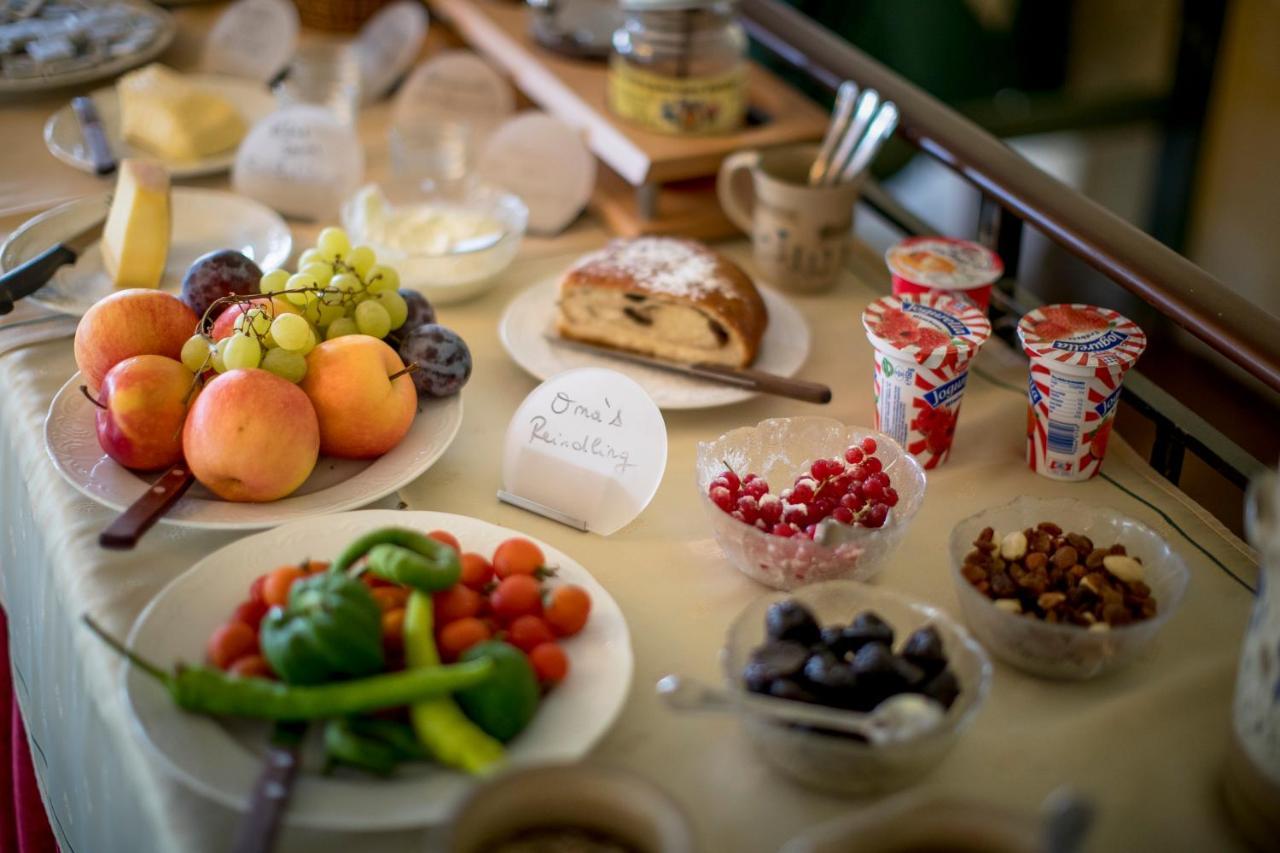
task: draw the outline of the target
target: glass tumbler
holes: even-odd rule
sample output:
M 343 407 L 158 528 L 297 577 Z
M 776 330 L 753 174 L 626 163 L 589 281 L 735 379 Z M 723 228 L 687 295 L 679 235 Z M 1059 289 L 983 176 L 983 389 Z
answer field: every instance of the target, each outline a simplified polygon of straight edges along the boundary
M 313 42 L 300 44 L 283 80 L 276 87 L 277 98 L 282 106 L 305 104 L 320 106 L 329 110 L 344 124 L 353 125 L 358 111 L 360 99 L 360 75 L 357 57 L 349 45 L 335 42 Z

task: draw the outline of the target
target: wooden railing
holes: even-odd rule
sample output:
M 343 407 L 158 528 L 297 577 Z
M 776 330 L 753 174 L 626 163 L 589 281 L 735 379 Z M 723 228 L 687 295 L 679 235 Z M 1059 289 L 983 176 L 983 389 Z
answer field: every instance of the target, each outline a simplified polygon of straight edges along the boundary
M 984 197 L 979 236 L 1002 256 L 1009 279 L 1015 279 L 1024 221 L 1142 300 L 1275 391 L 1280 393 L 1280 322 L 1193 263 L 1093 201 L 1034 166 L 995 137 L 796 10 L 775 0 L 741 0 L 740 9 L 747 30 L 757 44 L 831 91 L 848 78 L 896 103 L 902 115 L 897 135 L 974 184 Z M 1125 384 L 1125 398 L 1156 425 L 1156 438 L 1151 455 L 1151 465 L 1175 482 L 1180 475 L 1184 450 L 1190 449 L 1239 486 L 1263 465 L 1169 395 L 1139 376 Z M 881 192 L 873 192 L 865 199 L 893 224 L 907 232 L 927 233 L 931 230 Z M 1016 312 L 1021 308 L 1006 290 L 995 311 Z

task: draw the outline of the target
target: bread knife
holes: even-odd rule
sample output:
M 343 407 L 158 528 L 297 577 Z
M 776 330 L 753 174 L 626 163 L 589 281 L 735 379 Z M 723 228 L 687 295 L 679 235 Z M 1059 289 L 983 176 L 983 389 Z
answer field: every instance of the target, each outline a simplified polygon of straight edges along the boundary
M 101 238 L 106 217 L 105 213 L 93 224 L 0 276 L 0 316 L 13 311 L 15 301 L 31 294 L 43 287 L 63 265 L 74 264 L 84 251 Z
M 820 404 L 828 404 L 833 397 L 829 386 L 746 368 L 735 368 L 705 362 L 688 364 L 660 359 L 631 352 L 611 349 L 547 334 L 546 339 L 553 344 L 575 350 L 641 365 L 736 387 L 746 390 L 769 394 Z

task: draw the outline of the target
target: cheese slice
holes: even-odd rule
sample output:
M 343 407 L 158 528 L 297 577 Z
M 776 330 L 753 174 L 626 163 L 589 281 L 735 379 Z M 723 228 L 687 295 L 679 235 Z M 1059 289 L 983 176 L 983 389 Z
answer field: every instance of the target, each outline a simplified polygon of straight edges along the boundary
M 170 161 L 189 161 L 202 159 L 238 146 L 246 131 L 245 122 L 234 106 L 225 98 L 189 81 L 182 75 L 160 64 L 153 64 L 122 77 L 117 85 L 122 135 L 126 141 Z
M 164 272 L 170 238 L 170 214 L 169 175 L 161 163 L 151 160 L 125 159 L 120 164 L 116 188 L 104 229 L 101 250 L 104 265 L 116 288 L 157 288 Z

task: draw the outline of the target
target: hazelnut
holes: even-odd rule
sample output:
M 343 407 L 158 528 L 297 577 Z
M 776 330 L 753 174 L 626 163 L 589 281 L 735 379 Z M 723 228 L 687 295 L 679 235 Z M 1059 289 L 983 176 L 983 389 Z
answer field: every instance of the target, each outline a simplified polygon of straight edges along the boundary
M 1015 531 L 1008 534 L 1001 540 L 1000 549 L 1001 558 L 1010 561 L 1021 559 L 1027 552 L 1028 542 L 1026 535 L 1019 531 Z
M 1142 581 L 1144 576 L 1144 568 L 1141 563 L 1131 557 L 1123 555 L 1108 555 L 1103 560 L 1103 565 L 1105 569 L 1122 582 L 1131 583 Z
M 1022 606 L 1019 600 L 1015 598 L 999 598 L 994 600 L 994 604 L 996 608 L 1002 611 L 1013 614 L 1022 614 Z
M 1037 603 L 1041 609 L 1048 611 L 1057 607 L 1066 601 L 1066 595 L 1058 592 L 1046 592 L 1039 596 Z

